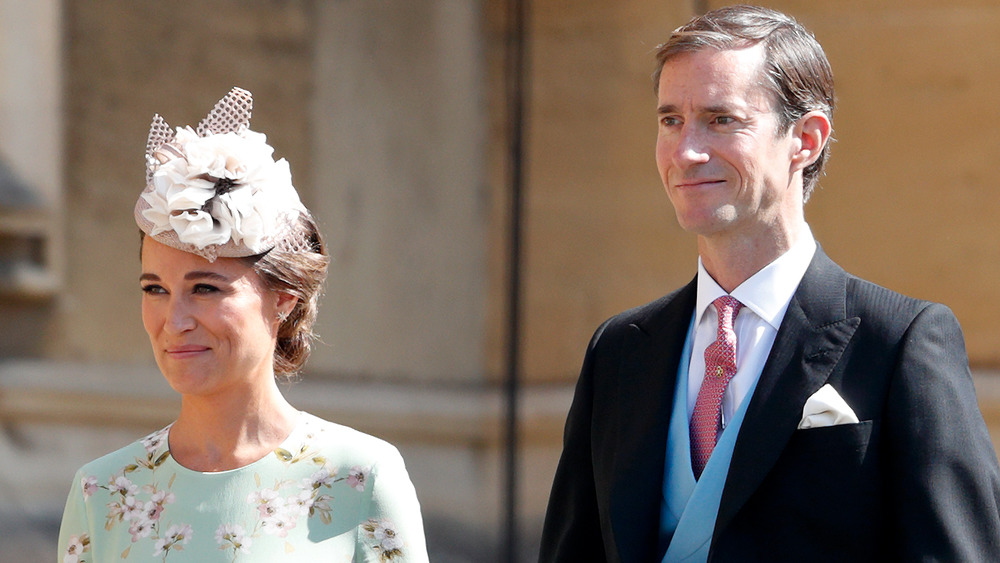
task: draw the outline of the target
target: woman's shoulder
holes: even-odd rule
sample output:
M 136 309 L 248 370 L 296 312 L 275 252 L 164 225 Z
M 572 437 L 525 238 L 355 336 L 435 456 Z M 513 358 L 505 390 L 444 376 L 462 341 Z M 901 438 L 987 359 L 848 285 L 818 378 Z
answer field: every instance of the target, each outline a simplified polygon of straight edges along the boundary
M 298 435 L 303 447 L 315 450 L 321 450 L 326 457 L 341 464 L 373 465 L 385 460 L 394 460 L 400 458 L 398 450 L 389 442 L 346 426 L 325 420 L 309 413 L 303 412 Z

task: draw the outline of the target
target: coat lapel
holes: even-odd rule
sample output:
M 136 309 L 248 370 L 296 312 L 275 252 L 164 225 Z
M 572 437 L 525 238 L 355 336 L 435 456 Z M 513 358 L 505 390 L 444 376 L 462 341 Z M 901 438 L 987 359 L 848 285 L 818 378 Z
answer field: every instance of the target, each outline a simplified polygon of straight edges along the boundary
M 674 390 L 680 359 L 695 304 L 696 286 L 693 282 L 654 305 L 647 314 L 629 326 L 630 333 L 623 347 L 625 353 L 617 378 L 616 416 L 615 420 L 617 447 L 613 468 L 615 479 L 611 493 L 611 518 L 615 541 L 622 563 L 648 561 L 656 557 L 667 439 Z
M 715 527 L 716 538 L 725 529 L 773 467 L 797 427 L 805 401 L 826 382 L 860 323 L 860 318 L 846 318 L 846 292 L 847 274 L 827 257 L 820 247 L 815 255 L 790 303 L 750 403 L 736 443 Z

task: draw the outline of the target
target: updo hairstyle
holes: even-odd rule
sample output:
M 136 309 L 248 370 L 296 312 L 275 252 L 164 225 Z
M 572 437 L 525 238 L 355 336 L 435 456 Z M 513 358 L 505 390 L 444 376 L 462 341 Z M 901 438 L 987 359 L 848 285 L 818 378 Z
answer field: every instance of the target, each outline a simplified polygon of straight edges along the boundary
M 277 378 L 293 379 L 298 375 L 308 359 L 314 337 L 313 327 L 318 311 L 318 304 L 326 277 L 330 260 L 325 243 L 313 218 L 308 213 L 302 212 L 299 217 L 296 229 L 303 244 L 293 251 L 276 248 L 260 255 L 243 258 L 257 273 L 268 290 L 287 294 L 297 298 L 297 302 L 291 313 L 280 323 L 274 355 L 274 371 Z

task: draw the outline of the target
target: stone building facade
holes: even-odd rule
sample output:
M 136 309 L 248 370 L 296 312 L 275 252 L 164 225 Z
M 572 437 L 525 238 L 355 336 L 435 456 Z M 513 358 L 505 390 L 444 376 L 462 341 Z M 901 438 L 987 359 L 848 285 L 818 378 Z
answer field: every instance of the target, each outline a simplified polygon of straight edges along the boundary
M 157 373 L 139 319 L 137 232 L 130 213 L 143 181 L 142 147 L 154 111 L 174 125 L 193 124 L 233 85 L 255 93 L 254 125 L 291 164 L 295 184 L 324 229 L 334 259 L 318 326 L 321 339 L 302 381 L 286 389 L 293 402 L 316 414 L 384 437 L 399 445 L 421 498 L 434 561 L 495 561 L 499 551 L 503 492 L 503 377 L 505 372 L 508 193 L 503 67 L 507 6 L 505 0 L 220 0 L 158 3 L 127 0 L 0 0 L 0 170 L 0 251 L 0 558 L 26 542 L 19 560 L 49 557 L 64 496 L 75 467 L 173 419 L 177 400 Z M 523 380 L 518 500 L 524 560 L 532 560 L 573 385 L 590 332 L 609 315 L 657 297 L 689 280 L 695 270 L 694 240 L 678 228 L 653 165 L 655 111 L 650 80 L 653 47 L 693 14 L 722 4 L 703 0 L 533 0 L 530 10 L 521 358 Z M 991 163 L 1000 160 L 1000 107 L 992 99 L 1000 84 L 1000 8 L 988 0 L 951 3 L 898 0 L 822 2 L 784 0 L 767 3 L 794 15 L 815 32 L 832 61 L 840 95 L 830 173 L 807 206 L 807 218 L 826 252 L 852 272 L 902 292 L 949 304 L 964 326 L 984 412 L 992 426 L 1000 425 L 1000 331 L 991 281 L 1000 276 L 1000 241 L 988 218 L 1000 213 Z

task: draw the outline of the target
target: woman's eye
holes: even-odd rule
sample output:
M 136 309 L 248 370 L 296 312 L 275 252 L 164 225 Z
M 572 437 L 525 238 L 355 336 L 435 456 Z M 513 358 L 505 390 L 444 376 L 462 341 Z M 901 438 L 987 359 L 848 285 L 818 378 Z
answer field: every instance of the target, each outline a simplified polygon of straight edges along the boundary
M 194 286 L 193 293 L 198 294 L 208 294 L 217 292 L 220 290 L 216 287 L 211 285 L 203 284 L 198 284 Z
M 166 293 L 163 287 L 155 284 L 149 284 L 141 286 L 141 291 L 147 294 L 162 294 Z

